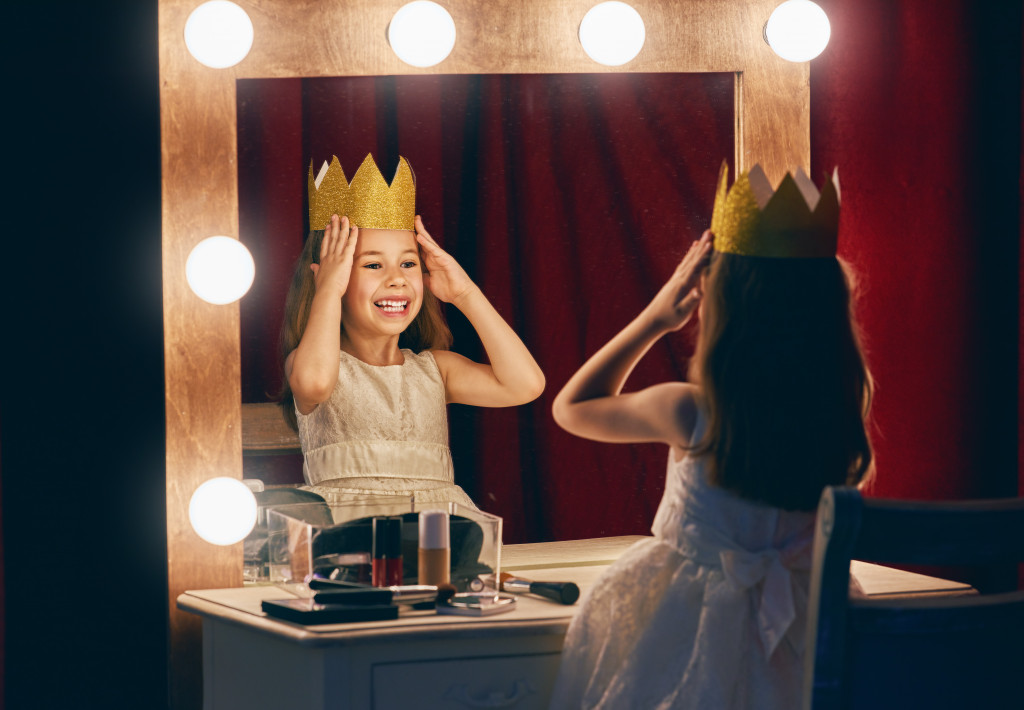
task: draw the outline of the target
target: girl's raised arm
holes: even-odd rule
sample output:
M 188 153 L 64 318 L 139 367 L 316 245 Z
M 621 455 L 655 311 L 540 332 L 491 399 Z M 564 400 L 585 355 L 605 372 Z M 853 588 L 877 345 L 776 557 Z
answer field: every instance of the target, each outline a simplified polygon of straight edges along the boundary
M 438 245 L 424 228 L 421 218 L 416 216 L 417 240 L 423 250 L 425 271 L 424 283 L 436 297 L 457 307 L 473 325 L 486 351 L 490 364 L 476 363 L 451 351 L 435 351 L 434 356 L 445 382 L 448 402 L 495 407 L 520 405 L 536 399 L 543 391 L 545 380 L 543 373 L 522 341 L 498 313 L 457 262 Z
M 285 372 L 298 409 L 302 414 L 308 414 L 331 395 L 337 381 L 340 347 L 340 330 L 342 315 L 342 298 L 347 288 L 351 274 L 354 250 L 358 236 L 358 227 L 349 225 L 349 218 L 333 215 L 321 242 L 319 263 L 310 264 L 314 275 L 316 291 L 312 301 L 308 321 L 298 346 L 285 359 Z
M 660 441 L 674 445 L 689 441 L 696 415 L 693 385 L 678 382 L 656 385 L 634 393 L 620 394 L 627 378 L 641 358 L 660 337 L 683 326 L 697 308 L 701 297 L 700 280 L 711 254 L 711 234 L 707 231 L 691 247 L 670 278 L 646 308 L 631 322 L 596 353 L 570 378 L 553 403 L 553 416 L 561 427 L 576 435 L 601 441 L 618 442 Z

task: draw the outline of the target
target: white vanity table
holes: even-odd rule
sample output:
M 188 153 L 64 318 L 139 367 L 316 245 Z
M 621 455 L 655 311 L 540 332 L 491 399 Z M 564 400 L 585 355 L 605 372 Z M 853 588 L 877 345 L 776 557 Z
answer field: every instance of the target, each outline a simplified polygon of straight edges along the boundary
M 280 708 L 371 708 L 378 710 L 397 708 L 545 708 L 555 679 L 564 633 L 579 604 L 566 607 L 532 595 L 521 595 L 514 611 L 488 617 L 439 616 L 431 612 L 408 612 L 396 620 L 329 625 L 303 626 L 268 618 L 260 609 L 261 600 L 290 596 L 287 587 L 261 586 L 184 592 L 177 599 L 178 608 L 202 616 L 204 710 Z M 622 551 L 641 537 L 627 537 L 504 546 L 501 569 L 538 581 L 575 581 L 584 592 Z M 868 597 L 973 593 L 968 585 L 855 561 L 852 571 Z

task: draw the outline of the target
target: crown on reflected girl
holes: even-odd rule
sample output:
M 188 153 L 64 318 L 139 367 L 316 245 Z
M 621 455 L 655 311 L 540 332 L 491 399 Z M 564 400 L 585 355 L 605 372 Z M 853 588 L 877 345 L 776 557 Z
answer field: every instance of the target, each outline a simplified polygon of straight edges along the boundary
M 728 165 L 724 162 L 720 172 L 711 225 L 716 251 L 748 256 L 784 258 L 823 258 L 836 256 L 840 199 L 838 171 L 825 181 L 820 191 L 800 168 L 795 174 L 786 173 L 775 191 L 759 164 L 739 175 L 731 189 L 727 189 Z
M 308 176 L 309 224 L 311 230 L 322 229 L 329 223 L 332 215 L 348 216 L 351 223 L 362 228 L 404 230 L 415 231 L 415 179 L 408 161 L 401 156 L 390 186 L 384 179 L 372 156 L 369 152 L 349 183 L 337 157 L 333 155 L 329 165 L 326 160 L 315 179 L 311 160 Z

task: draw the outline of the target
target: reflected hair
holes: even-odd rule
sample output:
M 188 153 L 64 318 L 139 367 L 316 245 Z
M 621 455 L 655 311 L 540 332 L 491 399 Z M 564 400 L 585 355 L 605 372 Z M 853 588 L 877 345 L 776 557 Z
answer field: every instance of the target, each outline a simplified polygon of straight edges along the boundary
M 295 267 L 285 303 L 285 312 L 281 335 L 281 366 L 289 354 L 298 347 L 307 325 L 315 290 L 315 278 L 310 265 L 319 262 L 320 246 L 326 230 L 313 230 L 308 234 L 304 247 Z M 421 307 L 413 321 L 399 337 L 399 348 L 406 348 L 418 353 L 424 350 L 448 350 L 452 342 L 452 335 L 444 319 L 439 301 L 428 289 L 424 289 Z M 279 405 L 286 421 L 294 431 L 298 429 L 293 396 L 287 377 L 283 377 L 283 384 L 279 399 Z M 344 332 L 343 318 L 340 331 Z
M 873 455 L 866 424 L 873 388 L 853 310 L 854 281 L 850 268 L 838 258 L 783 259 L 714 253 L 705 282 L 699 339 L 690 366 L 690 380 L 699 386 L 708 421 L 704 435 L 690 446 L 692 454 L 709 456 L 709 482 L 743 497 L 784 509 L 810 511 L 816 509 L 823 488 L 828 485 L 858 485 L 872 470 Z

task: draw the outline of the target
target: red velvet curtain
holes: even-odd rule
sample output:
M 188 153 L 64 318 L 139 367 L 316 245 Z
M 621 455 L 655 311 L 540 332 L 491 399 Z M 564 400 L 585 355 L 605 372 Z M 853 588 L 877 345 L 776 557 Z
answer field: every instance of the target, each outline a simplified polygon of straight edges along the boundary
M 818 0 L 829 16 L 834 31 L 827 51 L 812 63 L 812 161 L 815 171 L 839 164 L 843 185 L 841 250 L 855 263 L 862 277 L 861 318 L 878 387 L 874 413 L 878 476 L 868 492 L 877 496 L 916 499 L 962 499 L 1024 495 L 1024 449 L 1019 434 L 1024 399 L 1020 375 L 1021 329 L 1021 57 L 1022 19 L 1020 3 L 932 2 L 925 0 Z M 939 570 L 945 576 L 958 577 L 987 590 L 1013 587 L 1014 571 L 1009 567 L 989 572 Z M 1024 587 L 1024 566 L 1016 581 Z
M 717 168 L 733 153 L 732 74 L 680 75 L 593 75 L 454 76 L 239 81 L 241 238 L 255 254 L 260 284 L 243 302 L 243 399 L 260 402 L 280 386 L 280 361 L 276 346 L 288 278 L 305 236 L 306 174 L 336 153 L 350 177 L 367 152 L 372 152 L 389 180 L 400 154 L 408 158 L 417 176 L 417 207 L 430 231 L 463 265 L 531 349 L 548 378 L 548 389 L 537 402 L 511 409 L 450 408 L 451 440 L 457 480 L 483 508 L 504 517 L 506 542 L 646 533 L 662 492 L 666 451 L 664 446 L 614 446 L 580 440 L 561 431 L 550 418 L 550 402 L 577 366 L 641 309 L 669 275 L 689 244 L 708 225 Z M 693 339 L 685 333 L 658 344 L 629 384 L 633 387 L 684 377 Z M 473 330 L 455 308 L 446 309 L 457 351 L 479 360 L 485 356 Z
M 812 64 L 812 160 L 815 171 L 840 165 L 843 194 L 841 251 L 852 259 L 862 277 L 861 315 L 878 390 L 874 408 L 879 475 L 870 492 L 887 497 L 951 499 L 1017 495 L 1018 385 L 1021 133 L 1021 9 L 1019 3 L 844 1 L 821 1 L 835 29 L 828 50 Z

